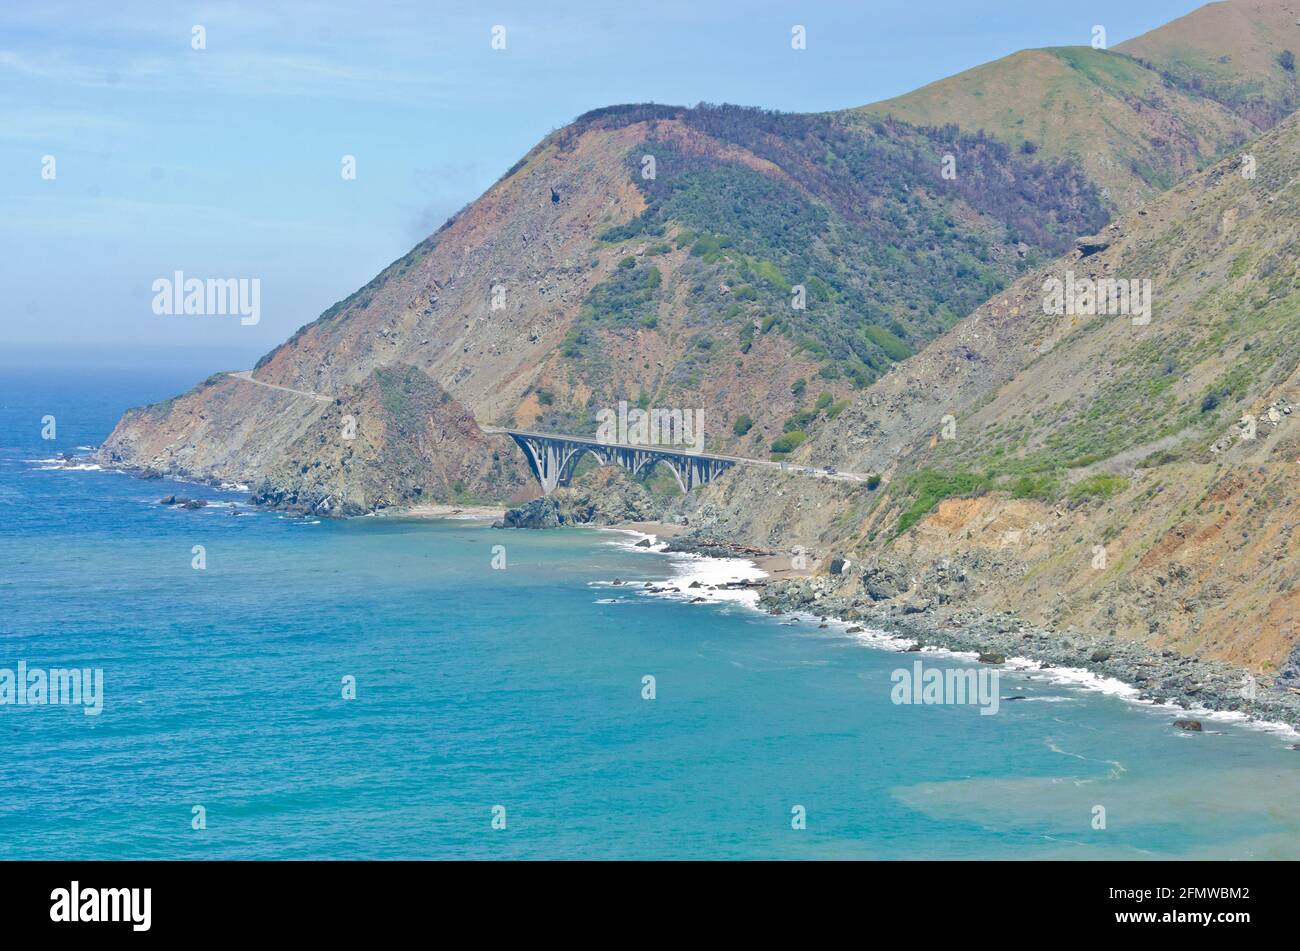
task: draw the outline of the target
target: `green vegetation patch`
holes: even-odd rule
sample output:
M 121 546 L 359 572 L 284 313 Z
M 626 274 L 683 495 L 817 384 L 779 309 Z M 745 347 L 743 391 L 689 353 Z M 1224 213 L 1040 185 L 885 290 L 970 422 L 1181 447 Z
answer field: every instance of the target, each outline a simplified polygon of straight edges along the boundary
M 1128 479 L 1121 476 L 1109 474 L 1096 474 L 1080 481 L 1071 486 L 1068 491 L 1068 497 L 1073 502 L 1081 502 L 1094 499 L 1106 499 L 1117 493 L 1124 491 L 1129 485 Z
M 912 502 L 899 518 L 895 531 L 895 537 L 901 535 L 920 520 L 945 499 L 952 497 L 981 495 L 992 486 L 988 477 L 971 472 L 924 469 L 907 476 L 902 483 L 902 491 L 912 498 Z
M 750 152 L 784 170 L 779 176 L 653 138 L 628 152 L 628 172 L 647 200 L 643 214 L 600 235 L 608 243 L 673 235 L 675 245 L 691 253 L 677 274 L 690 284 L 688 323 L 722 318 L 786 336 L 791 348 L 818 363 L 818 376 L 864 387 L 1000 290 L 1039 256 L 1064 252 L 1077 235 L 1097 230 L 1107 217 L 1097 191 L 1073 164 L 1043 162 L 986 136 L 963 134 L 955 125 L 929 130 L 890 119 L 875 123 L 869 131 L 831 115 L 793 115 L 739 107 L 703 105 L 692 110 L 670 109 L 671 114 L 701 133 Z M 659 111 L 629 108 L 590 117 L 605 127 L 659 115 Z M 949 152 L 962 154 L 962 174 L 954 181 L 940 177 L 941 157 Z M 1009 260 L 994 249 L 1023 241 L 1032 248 L 1027 260 Z M 965 225 L 957 208 L 972 208 L 986 216 L 987 228 Z M 598 313 L 608 309 L 609 289 L 601 287 L 587 300 Z M 654 154 L 657 175 L 649 180 L 639 175 L 644 154 Z M 737 331 L 743 349 L 753 344 L 753 330 Z

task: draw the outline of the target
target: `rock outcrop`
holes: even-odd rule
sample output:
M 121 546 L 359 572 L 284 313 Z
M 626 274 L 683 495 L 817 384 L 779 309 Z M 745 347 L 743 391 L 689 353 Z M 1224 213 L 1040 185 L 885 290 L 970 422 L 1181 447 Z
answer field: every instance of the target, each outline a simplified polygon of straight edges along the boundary
M 497 440 L 488 440 L 465 408 L 415 366 L 398 365 L 377 370 L 330 401 L 315 400 L 228 377 L 214 378 L 174 402 L 163 414 L 155 406 L 129 412 L 100 450 L 100 459 L 111 465 L 215 483 L 224 481 L 251 484 L 253 502 L 288 511 L 334 516 L 359 514 L 424 501 L 454 500 L 468 503 L 483 499 L 525 497 L 536 490 L 522 459 Z M 209 441 L 212 420 L 225 418 L 231 403 L 247 399 L 257 410 L 234 432 Z
M 655 499 L 642 485 L 631 479 L 620 467 L 603 467 L 592 470 L 576 479 L 572 485 L 554 490 L 550 495 L 535 499 L 522 506 L 508 510 L 499 525 L 508 528 L 549 528 L 578 525 L 603 525 L 658 520 L 664 512 L 664 502 Z

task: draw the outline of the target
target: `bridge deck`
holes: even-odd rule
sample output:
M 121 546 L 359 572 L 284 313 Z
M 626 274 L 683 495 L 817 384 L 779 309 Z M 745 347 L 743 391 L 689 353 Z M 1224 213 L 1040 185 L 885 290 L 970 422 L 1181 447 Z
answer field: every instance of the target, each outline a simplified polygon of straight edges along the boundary
M 699 452 L 680 447 L 603 442 L 591 437 L 523 430 L 479 424 L 479 428 L 485 433 L 555 440 L 586 446 L 619 449 L 694 458 L 744 465 L 764 467 L 798 475 L 808 475 L 835 480 L 858 482 L 865 482 L 867 477 L 859 474 L 842 472 L 828 473 L 817 467 L 799 465 L 752 458 Z

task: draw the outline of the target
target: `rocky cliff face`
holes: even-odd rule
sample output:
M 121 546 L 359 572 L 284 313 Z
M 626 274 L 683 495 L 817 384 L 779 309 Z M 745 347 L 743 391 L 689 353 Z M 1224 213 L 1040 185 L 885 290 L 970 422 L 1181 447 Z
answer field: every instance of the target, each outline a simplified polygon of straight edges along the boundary
M 365 380 L 340 387 L 339 396 L 324 400 L 225 375 L 215 377 L 168 404 L 130 411 L 101 450 L 101 457 L 112 465 L 205 480 L 250 484 L 254 500 L 276 508 L 330 515 L 353 515 L 426 500 L 477 501 L 483 499 L 526 498 L 535 491 L 526 464 L 498 440 L 486 438 L 468 411 L 418 368 L 401 364 L 373 371 Z M 238 428 L 224 429 L 238 419 Z
M 940 595 L 999 610 L 1013 604 L 1034 623 L 1168 645 L 1269 670 L 1285 665 L 1300 634 L 1300 481 L 1295 477 L 1300 460 L 1300 274 L 1300 117 L 1292 116 L 1240 155 L 1228 159 L 1110 226 L 1091 242 L 1000 293 L 920 354 L 871 386 L 857 402 L 795 454 L 796 460 L 882 474 L 878 490 L 736 470 L 691 499 L 691 520 L 704 534 L 813 550 L 825 565 L 837 553 L 866 568 L 834 580 L 871 601 L 867 575 L 881 557 L 900 559 L 919 580 L 946 564 L 965 575 L 960 591 L 939 581 L 915 584 L 906 599 L 941 601 Z M 1153 296 L 1149 321 L 1130 313 L 1048 313 L 1047 280 L 1150 280 Z

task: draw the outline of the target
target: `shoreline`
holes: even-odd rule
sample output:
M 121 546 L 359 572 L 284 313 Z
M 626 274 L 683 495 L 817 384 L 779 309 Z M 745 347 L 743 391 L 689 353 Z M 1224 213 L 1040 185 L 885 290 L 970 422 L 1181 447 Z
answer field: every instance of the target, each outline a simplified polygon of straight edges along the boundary
M 417 505 L 387 508 L 373 513 L 374 517 L 384 518 L 393 517 L 428 519 L 475 520 L 494 520 L 504 518 L 505 508 L 481 505 L 458 505 L 442 503 L 422 503 Z
M 630 531 L 659 538 L 668 539 L 671 552 L 692 553 L 716 558 L 741 560 L 751 562 L 764 572 L 765 577 L 774 580 L 814 577 L 809 568 L 793 568 L 787 554 L 757 549 L 738 550 L 733 546 L 705 546 L 687 542 L 674 546 L 671 541 L 687 534 L 692 529 L 687 525 L 650 521 L 624 522 L 598 527 L 611 530 Z
M 697 545 L 678 538 L 689 530 L 686 526 L 629 523 L 602 528 L 652 537 L 658 543 L 641 549 L 667 555 L 694 556 L 712 564 L 713 579 L 729 572 L 723 565 L 733 563 L 730 574 L 749 573 L 754 580 L 745 587 L 747 607 L 787 622 L 838 628 L 870 647 L 895 653 L 942 652 L 1011 673 L 1046 676 L 1064 686 L 1105 693 L 1171 718 L 1221 721 L 1277 734 L 1289 740 L 1300 740 L 1300 696 L 1234 665 L 1195 658 L 1133 642 L 1099 641 L 1082 635 L 1048 630 L 1026 623 L 1012 613 L 992 614 L 959 606 L 911 614 L 903 604 L 862 605 L 828 591 L 830 580 L 804 571 L 776 579 L 766 567 L 776 560 L 789 569 L 789 558 L 770 553 L 728 552 L 726 545 Z M 651 594 L 674 596 L 696 595 L 690 602 L 715 603 L 725 600 L 703 584 L 700 589 L 646 589 Z M 678 562 L 678 576 L 663 585 L 701 579 L 683 569 L 688 562 Z M 1256 696 L 1246 696 L 1253 685 Z
M 692 530 L 687 525 L 650 521 L 635 521 L 585 527 L 640 536 L 653 542 L 630 547 L 701 560 L 693 572 L 680 560 L 674 567 L 678 577 L 660 587 L 646 583 L 649 593 L 680 597 L 693 603 L 741 600 L 758 612 L 789 618 L 789 623 L 818 623 L 823 627 L 834 625 L 880 649 L 909 652 L 940 650 L 978 660 L 988 654 L 1002 657 L 999 668 L 1019 672 L 1055 671 L 1054 680 L 1086 689 L 1100 689 L 1152 710 L 1185 711 L 1189 716 L 1223 720 L 1285 734 L 1300 741 L 1300 687 L 1275 686 L 1245 668 L 1223 662 L 1209 661 L 1137 642 L 1106 640 L 1027 624 L 1012 612 L 990 613 L 958 604 L 915 606 L 896 600 L 892 603 L 846 597 L 831 590 L 834 579 L 791 567 L 788 555 L 723 543 L 702 543 L 682 537 Z M 505 508 L 491 506 L 429 503 L 373 511 L 373 517 L 491 521 L 504 517 Z M 126 473 L 142 479 L 161 478 L 233 492 L 247 491 L 247 486 L 216 480 L 198 480 L 118 466 L 84 464 L 88 456 L 23 460 L 43 468 Z M 253 503 L 254 509 L 281 510 Z
M 592 526 L 607 534 L 634 536 L 635 541 L 609 543 L 625 550 L 647 552 L 667 556 L 671 576 L 661 582 L 631 581 L 615 578 L 610 581 L 593 583 L 598 587 L 624 587 L 631 591 L 692 603 L 738 603 L 756 610 L 766 574 L 753 560 L 744 558 L 718 557 L 706 554 L 671 550 L 671 542 L 663 539 L 681 533 L 685 527 L 645 522 L 634 522 L 607 526 Z
M 247 496 L 244 504 L 255 510 L 270 513 L 336 518 L 392 517 L 399 518 L 470 520 L 494 520 L 503 518 L 507 510 L 504 506 L 473 504 L 429 503 L 387 507 L 361 513 L 345 513 L 317 512 L 308 508 L 298 511 L 296 507 L 277 505 L 255 499 L 249 484 L 213 478 L 202 478 L 189 474 L 104 462 L 95 451 L 88 454 L 74 457 L 25 460 L 34 463 L 52 463 L 39 467 L 44 470 L 85 471 L 99 471 L 125 474 L 143 482 L 166 481 L 209 488 Z

